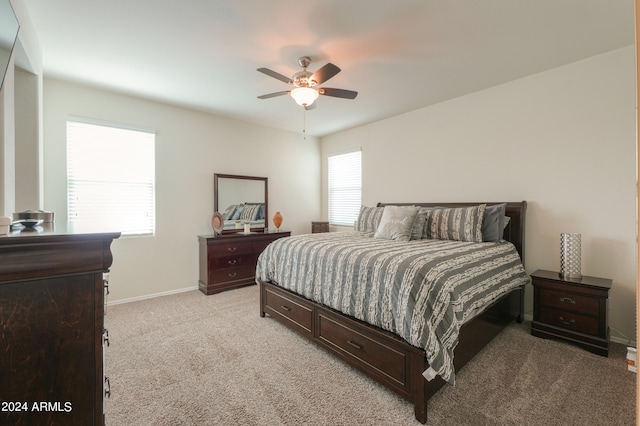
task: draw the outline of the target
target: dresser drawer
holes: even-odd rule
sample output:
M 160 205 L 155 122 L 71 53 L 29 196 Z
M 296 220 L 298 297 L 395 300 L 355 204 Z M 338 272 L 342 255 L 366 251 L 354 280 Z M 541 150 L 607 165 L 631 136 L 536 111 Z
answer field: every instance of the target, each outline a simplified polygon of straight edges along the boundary
M 255 266 L 250 265 L 248 266 L 244 266 L 232 268 L 219 269 L 210 271 L 210 275 L 209 284 L 215 284 L 225 282 L 233 281 L 250 278 L 255 276 L 255 272 L 256 270 Z
M 563 309 L 564 309 L 591 315 L 598 314 L 600 299 L 595 297 L 584 296 L 570 293 L 563 291 L 555 291 L 542 288 L 539 291 L 539 300 L 541 305 Z
M 370 338 L 366 335 L 366 331 L 350 327 L 333 320 L 330 312 L 320 311 L 317 317 L 317 338 L 326 346 L 333 351 L 358 363 L 374 368 L 388 380 L 403 386 L 406 381 L 406 354 L 397 351 L 392 348 Z
M 226 243 L 211 245 L 208 250 L 208 257 L 210 260 L 219 257 L 223 257 L 233 255 L 252 253 L 253 251 L 251 242 L 229 242 Z
M 209 259 L 209 269 L 212 270 L 245 266 L 252 266 L 255 268 L 257 257 L 255 254 L 243 254 L 241 255 L 237 255 L 220 257 Z
M 272 291 L 271 289 L 265 289 L 264 298 L 265 296 L 265 311 L 273 316 L 279 316 L 294 325 L 295 329 L 303 334 L 312 335 L 313 313 L 311 306 L 307 305 L 302 298 L 298 298 L 294 296 L 290 296 L 284 293 Z
M 599 336 L 599 322 L 597 318 L 592 317 L 558 309 L 541 306 L 539 309 L 539 320 L 544 323 L 571 330 L 595 336 Z

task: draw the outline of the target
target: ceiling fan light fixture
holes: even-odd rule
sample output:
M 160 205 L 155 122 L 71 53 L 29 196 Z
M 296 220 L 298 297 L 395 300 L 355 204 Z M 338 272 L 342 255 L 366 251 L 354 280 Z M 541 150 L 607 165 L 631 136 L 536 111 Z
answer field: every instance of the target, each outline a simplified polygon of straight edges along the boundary
M 319 96 L 318 91 L 312 88 L 306 87 L 299 87 L 291 90 L 291 95 L 298 105 L 303 106 L 308 106 L 314 103 Z

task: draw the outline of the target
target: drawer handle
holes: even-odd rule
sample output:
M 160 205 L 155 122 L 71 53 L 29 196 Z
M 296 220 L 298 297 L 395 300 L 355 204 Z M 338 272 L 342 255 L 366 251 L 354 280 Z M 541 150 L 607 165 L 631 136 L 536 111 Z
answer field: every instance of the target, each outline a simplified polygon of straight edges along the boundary
M 229 260 L 228 263 L 230 265 L 234 265 L 238 262 L 237 261 L 236 259 L 232 259 L 234 260 Z
M 286 311 L 288 312 L 291 311 L 291 308 L 287 306 L 283 305 L 281 305 L 281 308 Z
M 237 274 L 236 272 L 231 272 L 233 273 L 228 273 L 228 276 L 231 278 L 235 277 Z
M 110 346 L 109 332 L 108 329 L 104 328 L 103 331 L 103 342 L 106 343 L 106 346 Z
M 359 350 L 362 350 L 363 348 L 362 346 L 352 341 L 348 340 L 347 343 L 353 347 Z
M 228 251 L 231 252 L 235 252 L 237 249 L 237 247 L 228 247 Z
M 562 297 L 559 299 L 562 303 L 563 302 L 567 301 L 574 305 L 577 303 L 572 299 L 567 297 Z
M 559 316 L 559 320 L 566 325 L 576 324 L 575 323 L 575 319 L 572 319 L 566 322 L 563 316 Z
M 108 398 L 110 398 L 111 394 L 111 390 L 109 377 L 107 376 L 105 376 L 104 381 L 104 395 Z

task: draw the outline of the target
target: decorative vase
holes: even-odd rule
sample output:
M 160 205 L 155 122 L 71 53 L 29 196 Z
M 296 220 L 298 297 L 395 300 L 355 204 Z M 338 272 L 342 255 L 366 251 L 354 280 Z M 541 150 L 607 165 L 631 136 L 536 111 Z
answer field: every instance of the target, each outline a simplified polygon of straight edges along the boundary
M 280 212 L 278 210 L 273 217 L 273 221 L 277 231 L 279 231 L 279 229 L 282 223 L 283 219 L 283 218 Z

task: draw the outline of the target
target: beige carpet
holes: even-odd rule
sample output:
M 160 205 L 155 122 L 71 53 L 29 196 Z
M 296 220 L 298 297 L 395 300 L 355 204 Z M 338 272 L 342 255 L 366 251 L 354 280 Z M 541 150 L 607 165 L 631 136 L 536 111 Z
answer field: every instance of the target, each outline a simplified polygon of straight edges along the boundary
M 197 291 L 108 307 L 106 321 L 112 343 L 106 350 L 106 371 L 111 383 L 112 395 L 106 406 L 107 425 L 415 425 L 413 406 L 284 327 L 271 318 L 259 318 L 258 286 L 252 286 L 206 297 Z M 511 325 L 458 374 L 456 387 L 445 386 L 429 403 L 428 425 L 635 425 L 635 374 L 627 371 L 625 361 L 626 347 L 614 344 L 609 358 L 601 357 L 567 344 L 535 338 L 529 334 L 529 324 Z

